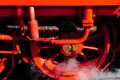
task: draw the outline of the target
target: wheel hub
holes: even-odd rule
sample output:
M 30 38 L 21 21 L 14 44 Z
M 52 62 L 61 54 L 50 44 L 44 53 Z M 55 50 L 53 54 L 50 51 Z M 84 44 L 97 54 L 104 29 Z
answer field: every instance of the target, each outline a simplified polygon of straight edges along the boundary
M 83 48 L 83 44 L 76 44 L 72 45 L 62 45 L 62 51 L 65 56 L 71 56 L 73 52 L 77 53 L 81 52 Z

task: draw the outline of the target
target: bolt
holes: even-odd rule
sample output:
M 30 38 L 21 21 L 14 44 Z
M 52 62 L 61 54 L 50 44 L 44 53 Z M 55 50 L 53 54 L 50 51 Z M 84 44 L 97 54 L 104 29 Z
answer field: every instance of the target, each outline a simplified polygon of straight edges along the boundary
M 18 64 L 21 64 L 22 62 L 22 60 L 20 60 L 19 59 Z
M 19 51 L 18 54 L 21 54 L 21 51 Z

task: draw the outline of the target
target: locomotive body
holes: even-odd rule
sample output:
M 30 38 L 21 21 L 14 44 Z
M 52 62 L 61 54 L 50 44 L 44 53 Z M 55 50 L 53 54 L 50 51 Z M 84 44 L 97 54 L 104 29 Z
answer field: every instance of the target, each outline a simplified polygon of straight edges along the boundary
M 40 79 L 45 80 L 78 80 L 76 75 L 81 69 L 86 68 L 91 68 L 84 74 L 89 76 L 91 74 L 95 71 L 98 70 L 102 71 L 106 70 L 115 59 L 116 54 L 117 50 L 118 52 L 117 47 L 120 41 L 119 42 L 120 10 L 119 3 L 120 5 L 120 0 L 104 0 L 99 1 L 91 0 L 85 0 L 87 1 L 81 0 L 68 1 L 62 0 L 57 1 L 51 0 L 52 1 L 43 0 L 45 1 L 39 0 L 34 1 L 32 0 L 26 1 L 22 0 L 18 1 L 16 0 L 8 1 L 10 0 L 5 0 L 0 3 L 0 61 L 0 79 L 9 79 L 9 77 L 16 65 L 16 63 L 34 64 L 37 69 L 42 77 Z M 73 65 L 68 61 L 72 62 L 73 61 Z M 47 78 L 42 78 L 45 76 Z

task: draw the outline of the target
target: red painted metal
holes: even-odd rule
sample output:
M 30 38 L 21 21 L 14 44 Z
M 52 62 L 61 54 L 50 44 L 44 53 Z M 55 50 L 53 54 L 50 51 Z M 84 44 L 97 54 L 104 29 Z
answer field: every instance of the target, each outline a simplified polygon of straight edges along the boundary
M 0 54 L 13 54 L 11 55 L 15 54 L 13 55 L 19 54 L 21 50 L 20 51 L 20 47 L 17 43 L 16 45 L 16 49 L 17 50 L 13 51 L 8 50 L 10 51 L 6 50 L 0 50 Z
M 110 65 L 113 61 L 115 58 L 116 49 L 113 49 L 113 54 L 111 55 L 112 57 L 110 61 L 105 65 L 107 66 L 105 66 L 100 70 L 102 71 L 106 70 L 109 65 L 110 67 Z M 114 37 L 113 37 L 115 42 L 114 43 L 113 47 L 116 47 L 116 38 L 117 40 L 116 34 L 115 27 L 112 27 L 113 33 L 114 33 Z
M 76 39 L 65 39 L 59 40 L 49 39 L 45 41 L 47 42 L 51 42 L 53 44 L 57 44 L 61 45 L 66 44 L 78 44 L 84 42 L 87 38 L 89 34 L 90 31 L 88 27 L 87 29 L 86 27 L 85 32 L 82 38 Z M 43 40 L 39 39 L 44 42 L 45 40 L 44 38 Z
M 14 55 L 21 53 L 20 52 L 20 46 L 18 44 L 14 44 L 14 46 L 13 51 L 8 50 L 10 51 L 6 50 L 0 50 L 0 54 L 5 55 L 12 55 L 11 68 L 8 72 L 4 78 L 6 80 L 13 70 L 14 68 Z M 5 64 L 8 59 L 7 57 L 3 58 L 5 57 L 1 58 L 0 59 L 0 72 L 1 74 L 4 69 L 5 69 L 6 65 L 7 64 Z M 15 51 L 15 49 L 16 49 L 16 50 Z
M 16 51 L 9 51 L 0 50 L 0 54 L 13 54 L 13 52 L 14 52 L 14 55 L 19 53 Z
M 14 61 L 15 63 L 14 59 L 14 55 L 18 54 L 20 51 L 20 47 L 17 43 L 16 45 L 14 41 L 13 44 L 13 51 L 0 51 L 0 55 L 1 53 L 5 55 L 7 54 L 11 55 L 11 67 L 8 71 L 4 78 L 3 79 L 3 80 L 7 80 L 9 76 L 12 72 L 14 68 Z M 6 60 L 9 58 L 2 58 L 5 60 L 1 63 L 3 64 L 0 64 L 0 71 L 2 72 L 6 66 L 5 61 Z
M 74 50 L 76 54 L 79 54 L 84 56 L 84 53 L 82 53 L 83 48 L 84 49 L 96 50 L 100 50 L 96 47 L 92 46 L 85 46 L 84 44 L 80 43 L 81 44 L 71 45 L 63 45 L 62 48 L 62 53 L 66 56 L 71 56 L 72 55 L 71 52 L 71 47 L 73 47 L 73 52 Z M 77 47 L 77 48 L 76 49 L 76 47 Z M 67 49 L 66 50 L 66 48 L 67 48 Z
M 6 75 L 3 79 L 3 80 L 7 80 L 10 75 L 14 69 L 14 55 L 12 55 L 12 57 L 11 64 L 12 62 L 10 70 L 8 71 Z
M 47 61 L 41 61 L 44 60 L 35 54 L 39 52 L 37 51 L 38 47 L 36 42 L 31 42 L 30 49 L 31 47 L 31 52 L 33 59 L 35 63 L 42 71 L 48 75 L 51 75 L 53 77 L 54 76 L 55 78 L 55 75 L 52 74 L 43 68 L 43 65 L 40 64 L 42 64 Z M 34 25 L 36 26 L 30 24 L 30 34 L 31 38 L 36 39 L 40 38 L 39 37 L 38 30 L 38 26 Z M 34 14 L 35 16 L 34 9 L 35 8 L 31 7 L 29 9 L 30 13 L 30 17 L 31 21 L 32 24 L 34 20 L 35 22 L 35 18 Z M 48 65 L 52 68 L 54 66 L 52 65 Z M 36 32 L 33 31 L 38 31 Z
M 35 20 L 35 12 L 34 7 L 29 7 L 30 13 L 29 11 L 30 17 L 31 22 L 33 20 Z
M 37 20 L 35 20 L 35 16 L 34 7 L 29 7 L 30 15 L 30 19 L 29 24 L 30 28 L 29 26 L 30 30 L 31 38 L 36 39 L 40 38 L 39 37 L 38 26 Z
M 9 76 L 12 72 L 14 68 L 15 64 L 14 63 L 14 54 L 16 53 L 13 52 L 12 56 L 11 59 L 12 57 L 11 63 L 11 67 L 3 79 L 3 80 L 7 80 Z M 13 48 L 13 50 L 14 50 L 14 49 Z
M 81 38 L 77 40 L 47 40 L 49 41 L 53 44 L 78 44 L 84 42 L 87 38 L 89 34 L 90 31 L 88 27 L 92 27 L 93 25 L 93 21 L 94 23 L 93 18 L 93 11 L 92 7 L 85 7 L 85 11 L 83 12 L 85 12 L 83 22 L 83 27 L 85 27 L 85 32 L 82 38 Z M 86 27 L 87 27 L 87 28 L 86 29 Z
M 7 6 L 109 6 L 120 5 L 120 0 L 97 0 L 99 1 L 93 0 L 85 0 L 87 1 L 81 0 L 73 0 L 75 1 L 71 0 L 67 1 L 68 0 L 55 0 L 57 1 L 53 0 L 49 1 L 50 0 L 29 0 L 23 1 L 25 0 L 18 0 L 20 1 L 16 0 L 10 0 L 12 1 L 6 0 L 2 0 L 4 1 L 1 1 L 0 5 Z
M 100 68 L 102 66 L 99 64 L 103 64 L 108 54 L 110 49 L 110 44 L 111 46 L 110 42 L 110 38 L 109 33 L 106 27 L 106 26 L 101 27 L 103 28 L 103 30 L 105 37 L 104 35 L 105 41 L 105 46 L 103 54 L 103 56 L 100 61 L 99 63 L 98 61 L 98 66 L 97 64 L 96 68 Z
M 3 71 L 5 67 L 5 63 L 4 62 L 8 59 L 6 58 L 0 58 L 0 73 L 2 73 L 2 71 Z
M 10 74 L 14 68 L 14 55 L 19 53 L 20 51 L 21 53 L 20 47 L 17 43 L 17 41 L 23 41 L 27 40 L 30 41 L 30 48 L 32 57 L 35 63 L 42 72 L 51 77 L 60 80 L 76 80 L 76 76 L 72 76 L 71 78 L 71 75 L 75 75 L 77 74 L 73 72 L 72 74 L 67 72 L 63 72 L 62 77 L 61 75 L 57 75 L 56 77 L 55 71 L 56 67 L 59 63 L 53 60 L 60 54 L 57 54 L 51 58 L 47 59 L 43 59 L 39 54 L 40 50 L 43 49 L 52 48 L 48 46 L 43 47 L 39 46 L 39 42 L 49 43 L 58 45 L 62 45 L 62 50 L 61 52 L 67 57 L 72 55 L 71 52 L 65 50 L 64 47 L 65 45 L 69 45 L 72 47 L 71 50 L 75 55 L 79 55 L 82 56 L 84 61 L 86 61 L 87 62 L 83 62 L 81 67 L 81 63 L 80 66 L 80 68 L 85 66 L 88 65 L 95 64 L 96 66 L 95 70 L 92 71 L 94 71 L 102 66 L 106 59 L 108 55 L 111 44 L 110 43 L 110 35 L 106 26 L 103 26 L 101 27 L 103 32 L 102 35 L 104 38 L 104 47 L 103 51 L 100 56 L 90 61 L 87 61 L 87 58 L 85 54 L 82 50 L 85 49 L 93 50 L 95 51 L 99 51 L 99 48 L 95 46 L 90 46 L 84 45 L 84 42 L 89 39 L 90 27 L 92 27 L 94 26 L 94 22 L 93 17 L 96 16 L 114 16 L 112 15 L 120 16 L 120 12 L 118 6 L 120 4 L 120 0 L 112 1 L 114 0 L 109 0 L 100 1 L 100 0 L 96 2 L 94 0 L 90 1 L 91 0 L 83 1 L 84 0 L 78 1 L 79 0 L 71 1 L 60 0 L 58 1 L 46 1 L 48 0 L 43 1 L 39 0 L 38 2 L 34 1 L 35 2 L 29 2 L 33 0 L 25 1 L 21 0 L 16 2 L 16 0 L 10 1 L 6 1 L 9 3 L 4 2 L 5 0 L 0 3 L 5 3 L 1 5 L 25 5 L 26 6 L 30 5 L 29 9 L 29 12 L 26 11 L 28 10 L 24 7 L 25 8 L 20 7 L 14 8 L 13 7 L 4 9 L 4 7 L 2 8 L 0 8 L 0 17 L 18 17 L 19 24 L 21 31 L 22 36 L 25 36 L 24 30 L 25 31 L 23 15 L 24 15 L 24 17 L 30 16 L 29 27 L 27 30 L 29 31 L 29 35 L 26 39 L 26 37 L 23 37 L 13 36 L 5 34 L 0 34 L 0 40 L 3 41 L 13 41 L 13 51 L 9 50 L 0 50 L 0 54 L 9 55 L 7 54 L 12 55 L 12 59 L 11 64 L 12 62 L 11 68 L 8 72 L 4 79 L 7 79 Z M 37 17 L 46 16 L 48 17 L 53 16 L 80 16 L 83 14 L 83 17 L 82 24 L 85 29 L 84 34 L 83 36 L 77 39 L 56 39 L 55 37 L 51 38 L 52 37 L 48 38 L 39 37 L 39 30 L 43 30 L 44 32 L 45 28 L 40 28 L 39 29 L 37 20 L 35 20 L 35 11 Z M 5 66 L 4 61 L 8 59 L 6 58 L 0 58 L 0 73 L 4 70 Z M 58 5 L 59 6 L 63 6 L 64 4 L 69 7 L 41 7 L 36 7 L 36 12 L 34 9 L 31 5 L 50 6 L 50 5 L 54 6 Z M 109 66 L 113 59 L 114 58 L 112 58 L 102 70 L 104 70 Z M 108 5 L 112 5 L 112 7 L 93 7 L 96 6 L 102 5 L 104 4 L 108 6 Z M 28 58 L 23 58 L 25 57 L 21 58 L 26 62 L 28 63 Z M 71 6 L 71 5 L 78 6 L 83 6 L 81 7 L 70 7 Z M 57 31 L 59 31 L 59 29 L 57 28 L 53 28 Z M 75 49 L 75 46 L 76 44 L 78 49 Z M 91 38 L 94 39 L 95 39 L 95 37 Z M 66 77 L 66 75 L 68 76 L 70 77 Z M 83 12 L 83 10 L 84 11 L 84 15 Z
M 83 27 L 93 27 L 94 25 L 93 15 L 93 11 L 92 7 L 85 7 L 84 15 L 84 19 L 82 21 L 83 23 Z
M 0 40 L 13 40 L 13 38 L 11 36 L 7 35 L 0 34 Z
M 4 34 L 0 34 L 0 40 L 10 41 L 15 40 L 19 41 L 22 40 L 27 40 L 27 38 L 23 37 L 13 37 L 9 35 Z
M 18 6 L 20 7 L 17 7 L 17 12 L 19 24 L 21 30 L 21 34 L 24 35 L 25 34 L 24 31 L 24 27 L 23 14 L 22 7 Z
M 32 39 L 35 41 L 48 42 L 54 44 L 60 45 L 67 44 L 78 44 L 84 42 L 87 38 L 89 34 L 90 30 L 89 28 L 85 28 L 85 31 L 83 37 L 82 37 L 78 39 L 68 39 L 56 40 L 58 39 L 54 40 L 56 39 L 46 38 L 42 38 L 42 37 L 38 39 Z M 35 31 L 34 29 L 33 34 Z M 31 39 L 30 38 L 30 40 L 31 40 Z
M 85 29 L 85 32 L 83 37 L 75 40 L 68 39 L 64 39 L 58 40 L 47 38 L 39 38 L 38 32 L 36 33 L 32 32 L 34 31 L 38 31 L 38 27 L 37 29 L 38 26 L 30 25 L 31 39 L 32 37 L 35 41 L 50 42 L 53 44 L 57 44 L 62 45 L 64 46 L 65 44 L 72 45 L 72 50 L 74 50 L 74 45 L 71 44 L 78 44 L 79 46 L 78 48 L 80 49 L 76 50 L 77 54 L 81 55 L 82 57 L 83 55 L 84 60 L 87 60 L 87 58 L 83 52 L 82 53 L 82 49 L 86 48 L 87 49 L 96 50 L 100 50 L 96 47 L 92 46 L 84 46 L 83 44 L 79 44 L 85 42 L 85 41 L 88 37 L 90 29 L 85 27 L 92 27 L 93 25 L 93 13 L 91 8 L 90 7 L 86 7 L 85 12 L 84 21 L 82 22 L 86 25 L 84 25 Z M 41 70 L 46 74 L 51 77 L 61 80 L 68 79 L 73 79 L 73 80 L 77 77 L 74 76 L 72 77 L 67 78 L 69 77 L 64 77 L 63 79 L 64 74 L 70 76 L 69 73 L 65 72 L 64 72 L 63 76 L 56 77 L 56 75 L 54 71 L 56 67 L 58 63 L 56 64 L 55 62 L 54 64 L 53 58 L 56 58 L 54 57 L 47 59 L 43 59 L 39 54 L 35 54 L 39 52 L 37 52 L 38 45 L 37 47 L 37 42 L 32 42 L 31 45 L 31 52 L 33 59 L 35 63 L 39 68 Z M 105 60 L 108 54 L 108 53 L 110 46 L 110 40 L 108 30 L 107 31 L 106 27 L 105 27 L 102 29 L 104 33 L 103 35 L 105 39 L 105 48 L 103 54 L 101 52 L 102 57 L 103 58 L 99 57 L 89 62 L 83 63 L 83 67 L 85 65 L 90 65 L 94 63 L 96 64 L 96 69 L 99 69 L 101 67 Z M 33 9 L 31 8 L 30 10 L 31 12 L 30 18 L 31 20 L 35 20 L 35 19 L 34 15 L 31 14 L 34 14 L 34 11 L 31 11 Z M 65 55 L 69 56 L 70 55 L 66 52 L 65 51 Z
M 82 12 L 82 7 L 36 7 L 35 12 L 37 13 L 35 13 L 37 17 L 44 16 L 50 17 L 51 16 L 77 16 L 82 15 L 83 11 Z M 117 14 L 116 12 L 116 8 L 117 10 L 118 6 L 111 6 L 113 7 L 109 6 L 111 7 L 94 7 L 96 8 L 92 7 L 94 8 L 93 11 L 94 9 L 94 14 L 97 16 L 112 16 Z M 0 17 L 17 17 L 17 15 L 16 8 L 12 7 L 7 8 L 9 7 L 5 7 L 1 8 L 0 6 Z M 23 10 L 22 15 L 23 13 L 24 17 L 28 17 L 29 15 L 27 8 L 22 8 Z
M 57 64 L 53 63 L 53 59 L 52 61 L 53 58 L 51 58 L 47 59 L 47 60 L 42 58 L 39 54 L 34 54 L 36 53 L 32 54 L 33 59 L 35 63 L 39 68 L 41 70 L 46 74 L 51 77 L 56 78 L 61 80 L 68 79 L 73 79 L 73 80 L 77 77 L 74 76 L 70 77 L 65 77 L 64 75 L 62 76 L 56 77 L 56 73 L 55 75 L 54 71 L 58 63 Z M 89 61 L 85 63 L 81 63 L 80 66 L 82 67 L 83 65 L 83 67 L 87 65 L 97 64 L 96 65 L 96 66 L 95 70 L 93 70 L 94 72 L 97 68 L 98 70 L 102 65 L 106 58 L 108 54 L 108 52 L 110 48 L 110 40 L 108 31 L 106 27 L 107 26 L 102 26 L 103 33 L 102 36 L 104 36 L 105 44 L 103 45 L 105 45 L 103 53 L 101 53 L 101 55 L 102 57 L 99 56 L 99 57 L 91 61 Z M 82 52 L 82 51 L 84 48 L 92 50 L 100 50 L 96 47 L 92 46 L 86 46 L 82 44 L 76 44 L 78 45 L 78 49 L 76 51 L 78 54 L 84 57 L 84 60 L 87 60 L 86 56 L 85 58 L 85 53 Z M 70 76 L 69 73 L 65 72 L 64 74 Z M 68 54 L 70 53 L 67 53 L 67 56 L 70 56 Z M 74 49 L 74 44 L 73 46 L 73 51 Z M 66 52 L 65 55 L 66 57 Z

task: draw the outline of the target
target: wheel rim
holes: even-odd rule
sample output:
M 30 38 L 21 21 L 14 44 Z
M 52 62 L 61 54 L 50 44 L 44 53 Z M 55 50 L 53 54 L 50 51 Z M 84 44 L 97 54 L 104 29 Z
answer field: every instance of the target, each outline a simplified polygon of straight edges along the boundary
M 85 54 L 86 50 L 84 50 L 84 48 L 88 50 L 88 49 L 94 51 L 98 52 L 97 53 L 97 56 L 93 56 L 90 58 L 93 58 L 89 60 L 89 59 L 86 61 L 84 61 L 84 58 L 81 53 L 76 55 L 80 55 L 81 58 L 81 55 L 83 60 L 79 67 L 90 66 L 88 65 L 96 64 L 94 65 L 95 69 L 90 72 L 90 73 L 100 68 L 103 64 L 106 59 L 109 52 L 110 46 L 110 39 L 109 35 L 110 37 L 108 30 L 106 26 L 102 26 L 101 28 L 100 26 L 100 31 L 96 32 L 98 34 L 96 34 L 89 36 L 87 40 L 83 43 L 79 44 L 78 46 L 82 46 L 80 45 L 82 44 L 83 48 L 82 49 L 79 47 L 78 47 L 79 49 L 78 48 L 77 52 L 81 51 L 79 52 L 83 52 L 84 55 L 89 55 L 86 57 L 93 55 L 93 54 L 86 53 Z M 52 60 L 54 59 L 60 54 L 56 54 L 50 58 L 46 59 L 41 56 L 41 55 L 37 53 L 33 53 L 35 54 L 32 54 L 32 57 L 35 63 L 39 69 L 47 75 L 53 78 L 57 78 L 56 75 L 55 68 L 56 70 L 57 65 L 59 65 L 59 61 L 57 62 Z M 63 73 L 66 75 L 58 75 L 60 77 L 67 75 L 69 75 L 66 77 L 68 77 L 72 74 L 70 74 L 66 72 Z M 90 47 L 89 45 L 90 41 L 89 43 L 90 40 L 92 44 L 92 42 L 93 41 L 93 43 L 96 45 L 91 45 L 90 43 Z M 102 38 L 103 43 L 102 44 L 101 39 L 99 39 L 99 37 Z M 78 59 L 77 59 L 75 60 L 82 61 Z M 49 50 L 47 49 L 49 48 L 45 49 L 45 50 Z M 92 40 L 97 40 L 95 41 Z M 77 73 L 72 73 L 75 74 Z M 97 39 L 98 37 L 98 41 Z M 101 48 L 102 47 L 104 48 Z

